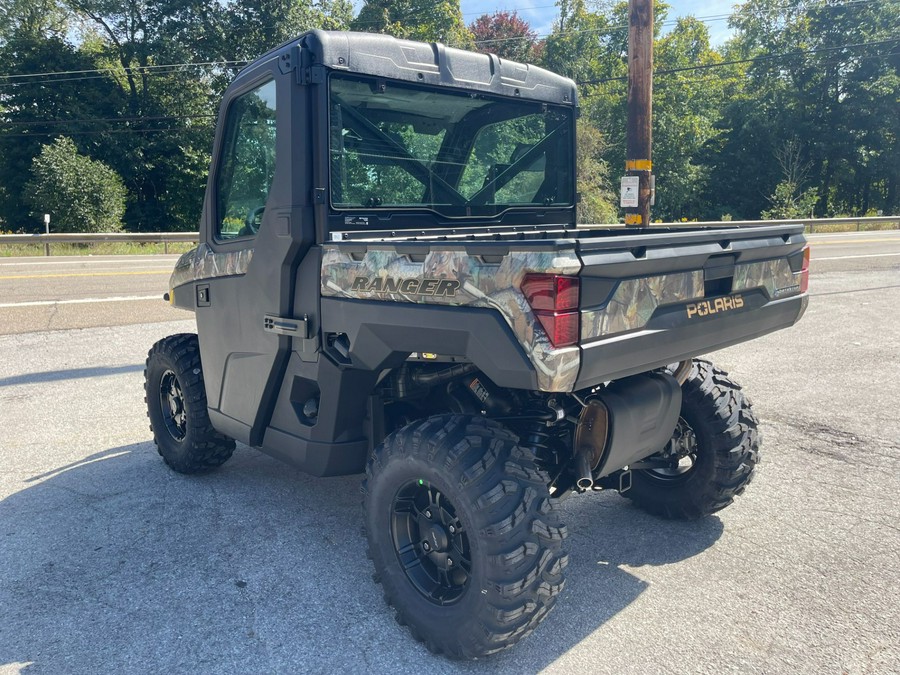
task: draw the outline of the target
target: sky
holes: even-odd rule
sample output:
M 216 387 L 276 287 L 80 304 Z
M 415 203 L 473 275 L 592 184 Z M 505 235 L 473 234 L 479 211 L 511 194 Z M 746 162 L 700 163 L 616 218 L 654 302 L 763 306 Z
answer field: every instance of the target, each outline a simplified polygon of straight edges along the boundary
M 557 8 L 553 0 L 460 0 L 464 21 L 469 24 L 480 15 L 500 10 L 518 10 L 519 16 L 529 22 L 534 30 L 543 36 L 550 32 L 557 13 Z M 739 4 L 738 0 L 666 0 L 671 6 L 668 18 L 673 19 L 683 16 L 692 15 L 699 18 L 706 17 L 717 17 L 730 14 L 735 4 Z M 710 30 L 711 40 L 714 45 L 720 44 L 730 37 L 726 19 L 707 19 L 707 25 Z

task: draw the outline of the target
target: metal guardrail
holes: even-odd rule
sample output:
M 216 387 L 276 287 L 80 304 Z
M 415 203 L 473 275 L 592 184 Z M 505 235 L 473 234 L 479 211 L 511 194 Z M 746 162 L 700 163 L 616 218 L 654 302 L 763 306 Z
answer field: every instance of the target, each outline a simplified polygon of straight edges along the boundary
M 866 224 L 895 223 L 900 229 L 900 215 L 895 216 L 854 217 L 834 218 L 776 220 L 716 221 L 661 223 L 654 223 L 650 226 L 687 227 L 741 226 L 754 226 L 803 225 L 807 227 L 809 233 L 815 233 L 815 228 L 830 225 L 848 225 L 855 226 L 856 231 L 861 231 Z
M 43 244 L 45 248 L 45 255 L 50 255 L 50 244 L 55 243 L 86 244 L 109 242 L 142 243 L 164 243 L 164 251 L 168 254 L 168 243 L 197 242 L 199 238 L 198 233 L 192 232 L 153 233 L 62 233 L 40 234 L 14 234 L 0 235 L 0 246 L 7 244 Z M 720 221 L 653 223 L 650 227 L 692 227 L 741 226 L 754 227 L 785 225 L 805 225 L 810 233 L 815 233 L 815 228 L 830 225 L 846 225 L 855 226 L 855 231 L 861 231 L 867 225 L 894 223 L 900 229 L 900 216 L 879 216 L 873 217 L 812 219 L 735 221 Z M 592 224 L 581 227 L 610 227 L 610 225 Z
M 50 243 L 87 244 L 110 242 L 137 243 L 162 243 L 164 247 L 164 253 L 168 253 L 168 244 L 185 242 L 190 243 L 198 242 L 199 237 L 197 232 L 143 233 L 80 233 L 16 234 L 0 235 L 0 247 L 4 244 L 44 244 L 45 255 L 50 255 Z

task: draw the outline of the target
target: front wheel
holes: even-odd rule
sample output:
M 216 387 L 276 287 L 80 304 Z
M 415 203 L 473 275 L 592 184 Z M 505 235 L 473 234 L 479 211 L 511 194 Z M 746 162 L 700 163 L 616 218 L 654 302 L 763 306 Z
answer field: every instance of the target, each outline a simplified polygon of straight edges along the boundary
M 759 443 L 758 424 L 749 400 L 726 373 L 704 360 L 695 360 L 690 375 L 683 385 L 681 415 L 673 437 L 664 451 L 647 459 L 655 467 L 632 471 L 632 487 L 622 494 L 643 510 L 665 518 L 686 520 L 699 518 L 716 512 L 730 505 L 752 479 L 759 459 Z
M 364 502 L 369 553 L 388 603 L 396 609 L 398 621 L 431 650 L 455 658 L 476 658 L 508 648 L 532 632 L 553 606 L 563 586 L 563 570 L 568 560 L 561 548 L 566 533 L 548 493 L 548 478 L 527 451 L 519 447 L 516 436 L 500 424 L 476 417 L 446 415 L 415 422 L 389 436 L 368 460 Z
M 148 355 L 145 372 L 145 400 L 155 443 L 162 458 L 169 467 L 178 472 L 187 474 L 207 471 L 218 467 L 230 458 L 235 448 L 234 441 L 219 433 L 213 428 L 209 418 L 197 336 L 193 334 L 179 334 L 165 338 L 154 345 Z

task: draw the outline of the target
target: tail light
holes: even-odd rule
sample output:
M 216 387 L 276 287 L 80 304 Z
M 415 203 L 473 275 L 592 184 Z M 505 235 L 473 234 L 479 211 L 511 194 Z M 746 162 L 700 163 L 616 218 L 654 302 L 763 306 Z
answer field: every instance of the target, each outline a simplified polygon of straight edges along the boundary
M 801 268 L 800 285 L 800 292 L 805 294 L 808 290 L 809 280 L 809 269 L 811 254 L 811 250 L 808 245 L 803 251 L 803 260 Z
M 578 310 L 580 299 L 580 281 L 578 277 L 549 274 L 527 274 L 521 283 L 521 289 L 528 303 L 547 334 L 554 347 L 562 347 L 577 344 L 580 336 L 580 314 Z

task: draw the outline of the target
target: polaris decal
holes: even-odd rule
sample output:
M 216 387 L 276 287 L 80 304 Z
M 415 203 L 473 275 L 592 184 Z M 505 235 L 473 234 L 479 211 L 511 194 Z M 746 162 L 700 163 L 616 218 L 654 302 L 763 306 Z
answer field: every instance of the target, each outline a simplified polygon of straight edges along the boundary
M 715 298 L 714 300 L 706 300 L 688 304 L 686 310 L 688 318 L 700 317 L 742 308 L 745 304 L 740 294 L 731 296 Z
M 355 276 L 350 291 L 359 291 L 377 293 L 398 293 L 414 295 L 421 295 L 439 297 L 455 297 L 461 285 L 460 281 L 451 279 L 428 279 L 385 277 L 377 277 L 371 278 L 363 276 Z

